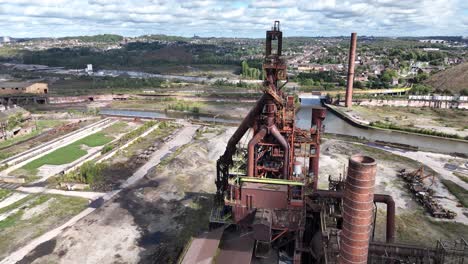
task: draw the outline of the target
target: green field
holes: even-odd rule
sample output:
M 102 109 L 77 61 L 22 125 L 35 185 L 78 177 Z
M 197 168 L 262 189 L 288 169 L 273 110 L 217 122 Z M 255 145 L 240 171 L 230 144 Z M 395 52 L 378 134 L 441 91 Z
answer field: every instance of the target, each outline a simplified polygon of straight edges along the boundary
M 11 191 L 10 190 L 0 189 L 0 201 L 1 201 L 7 197 L 11 194 Z
M 97 133 L 93 134 L 64 147 L 58 149 L 46 155 L 27 164 L 21 168 L 33 174 L 36 174 L 38 168 L 46 164 L 53 165 L 61 165 L 69 163 L 74 161 L 83 156 L 87 154 L 87 151 L 82 149 L 80 145 L 85 145 L 89 147 L 95 147 L 104 145 L 109 142 L 114 138 L 106 136 L 102 131 Z

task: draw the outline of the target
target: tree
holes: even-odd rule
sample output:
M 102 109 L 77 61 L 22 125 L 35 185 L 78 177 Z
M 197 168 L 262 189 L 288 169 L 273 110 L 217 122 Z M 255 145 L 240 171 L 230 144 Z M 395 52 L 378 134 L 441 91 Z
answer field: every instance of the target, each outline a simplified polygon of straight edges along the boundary
M 354 87 L 358 89 L 360 89 L 364 88 L 364 84 L 363 86 L 362 82 L 358 81 L 354 81 L 353 86 Z
M 428 86 L 420 84 L 415 84 L 412 88 L 410 92 L 412 94 L 424 95 L 429 94 L 432 92 L 432 88 Z
M 460 93 L 461 96 L 468 96 L 468 88 L 465 88 L 461 90 Z
M 343 79 L 339 79 L 338 82 L 339 86 L 346 86 L 346 81 Z

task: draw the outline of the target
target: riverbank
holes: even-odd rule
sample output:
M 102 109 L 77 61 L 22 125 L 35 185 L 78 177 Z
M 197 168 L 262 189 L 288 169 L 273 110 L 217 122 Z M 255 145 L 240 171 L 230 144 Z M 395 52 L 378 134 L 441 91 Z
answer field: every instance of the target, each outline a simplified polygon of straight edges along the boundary
M 329 105 L 329 107 L 334 109 L 353 121 L 366 126 L 371 126 L 381 128 L 388 128 L 396 130 L 443 137 L 461 139 L 468 139 L 468 111 L 456 109 L 420 108 L 381 106 L 354 106 L 350 108 L 345 108 L 337 106 Z
M 443 137 L 430 134 L 416 133 L 419 130 L 413 131 L 411 130 L 407 131 L 400 129 L 393 129 L 386 127 L 384 128 L 375 126 L 371 126 L 371 122 L 358 118 L 351 114 L 346 112 L 344 108 L 326 104 L 327 109 L 341 119 L 351 126 L 360 129 L 361 133 L 360 137 L 373 141 L 385 141 L 417 147 L 433 152 L 439 152 L 451 154 L 457 154 L 468 155 L 468 140 L 456 138 Z M 345 130 L 342 127 L 341 130 Z

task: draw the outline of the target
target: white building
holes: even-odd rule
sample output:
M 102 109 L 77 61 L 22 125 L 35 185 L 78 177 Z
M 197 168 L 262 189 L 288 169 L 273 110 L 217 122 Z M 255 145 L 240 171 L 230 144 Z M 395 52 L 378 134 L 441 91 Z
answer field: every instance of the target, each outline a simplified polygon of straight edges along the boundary
M 93 73 L 93 65 L 91 64 L 87 64 L 86 71 L 85 69 L 86 73 L 91 74 Z

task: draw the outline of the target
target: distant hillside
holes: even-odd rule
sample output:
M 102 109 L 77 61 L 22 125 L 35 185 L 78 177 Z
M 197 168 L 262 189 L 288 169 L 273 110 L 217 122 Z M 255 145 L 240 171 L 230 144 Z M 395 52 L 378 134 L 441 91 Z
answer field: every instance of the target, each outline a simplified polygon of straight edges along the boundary
M 64 40 L 76 39 L 85 42 L 103 42 L 107 43 L 118 42 L 123 40 L 123 37 L 119 35 L 109 34 L 101 34 L 103 35 L 85 36 L 80 36 L 64 37 L 59 39 Z
M 464 89 L 468 89 L 468 63 L 464 63 L 448 69 L 444 71 L 439 72 L 431 76 L 426 82 L 427 84 L 431 85 L 434 89 L 438 89 L 443 90 L 448 89 L 454 93 L 458 93 Z

